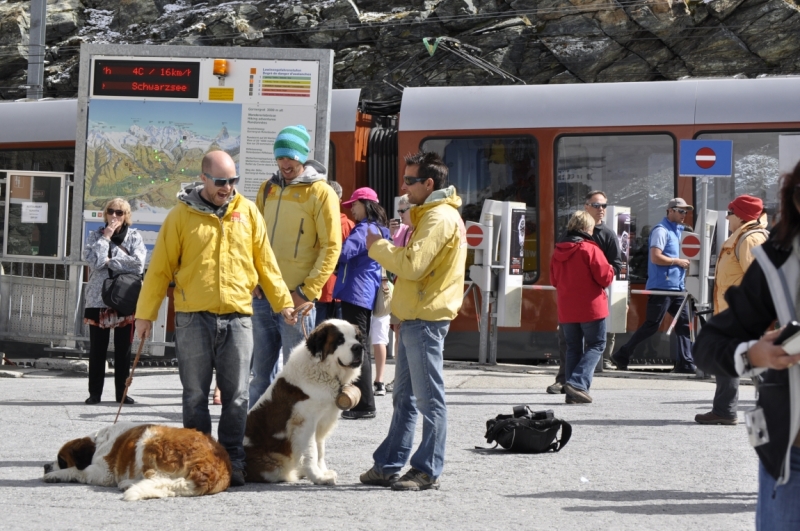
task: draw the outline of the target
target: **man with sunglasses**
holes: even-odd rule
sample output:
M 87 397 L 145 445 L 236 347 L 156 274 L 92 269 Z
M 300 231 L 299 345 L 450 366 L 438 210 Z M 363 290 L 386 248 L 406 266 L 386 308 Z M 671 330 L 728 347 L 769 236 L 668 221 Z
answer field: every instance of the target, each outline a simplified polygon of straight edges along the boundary
M 462 303 L 466 255 L 466 232 L 458 209 L 462 204 L 453 186 L 447 186 L 448 168 L 439 156 L 431 151 L 405 156 L 406 169 L 402 189 L 413 207 L 409 212 L 414 231 L 406 247 L 395 246 L 376 232 L 368 233 L 366 239 L 369 256 L 397 275 L 392 303 L 392 313 L 400 320 L 393 395 L 394 410 L 387 436 L 373 454 L 374 466 L 360 476 L 361 482 L 370 485 L 390 487 L 394 490 L 417 490 L 438 489 L 444 462 L 447 421 L 447 413 L 443 375 L 443 347 L 450 323 L 458 313 Z M 422 439 L 418 450 L 411 454 L 418 411 L 423 416 Z M 400 472 L 410 460 L 411 468 L 400 478 Z
M 218 440 L 228 452 L 233 468 L 230 486 L 244 485 L 245 455 L 243 445 L 248 407 L 248 383 L 253 344 L 251 316 L 253 312 L 251 291 L 259 284 L 267 289 L 266 296 L 287 322 L 294 323 L 292 298 L 282 278 L 268 240 L 265 222 L 254 204 L 236 191 L 236 164 L 225 151 L 213 151 L 206 154 L 201 163 L 201 184 L 187 187 L 178 194 L 178 204 L 168 214 L 160 230 L 136 308 L 136 336 L 142 339 L 148 337 L 170 282 L 174 282 L 175 330 L 176 352 L 183 391 L 183 426 L 210 434 L 212 427 L 208 406 L 208 399 L 213 369 L 217 374 L 216 382 L 221 391 L 222 408 L 218 428 Z
M 689 260 L 679 258 L 681 233 L 684 229 L 683 223 L 688 212 L 693 210 L 693 206 L 689 205 L 681 198 L 673 198 L 668 203 L 665 217 L 651 231 L 649 242 L 648 279 L 646 285 L 646 290 L 684 292 L 686 271 L 689 267 Z M 619 370 L 626 370 L 637 345 L 656 333 L 667 312 L 675 319 L 685 295 L 649 295 L 645 321 L 625 345 L 610 358 Z M 674 373 L 695 373 L 696 369 L 691 351 L 688 305 L 684 305 L 675 327 L 677 341 L 671 343 L 671 358 L 675 360 Z
M 595 222 L 592 239 L 600 248 L 608 262 L 614 270 L 615 277 L 621 271 L 622 265 L 621 251 L 616 233 L 608 225 L 604 223 L 608 202 L 605 192 L 598 190 L 588 192 L 585 197 L 584 210 L 591 215 Z M 565 374 L 566 360 L 566 341 L 562 328 L 558 329 L 558 340 L 560 364 L 555 383 L 547 387 L 547 392 L 551 394 L 563 393 L 563 387 L 566 380 Z M 606 333 L 606 347 L 601 362 L 605 370 L 614 369 L 609 360 L 614 347 L 615 339 L 615 333 Z
M 261 185 L 256 198 L 256 203 L 266 222 L 270 245 L 275 255 L 283 279 L 290 290 L 296 308 L 309 302 L 314 303 L 320 298 L 323 288 L 336 267 L 342 245 L 342 230 L 338 195 L 327 183 L 327 170 L 321 163 L 309 158 L 310 135 L 304 126 L 297 125 L 283 128 L 276 138 L 273 148 L 279 171 Z M 295 346 L 304 340 L 303 327 L 309 332 L 315 327 L 316 311 L 313 304 L 307 314 L 292 325 L 287 324 L 258 288 L 254 291 L 253 305 L 254 309 L 253 330 L 256 346 L 253 353 L 253 378 L 250 384 L 250 407 L 254 405 L 276 377 L 280 366 L 279 356 L 281 352 L 285 363 Z

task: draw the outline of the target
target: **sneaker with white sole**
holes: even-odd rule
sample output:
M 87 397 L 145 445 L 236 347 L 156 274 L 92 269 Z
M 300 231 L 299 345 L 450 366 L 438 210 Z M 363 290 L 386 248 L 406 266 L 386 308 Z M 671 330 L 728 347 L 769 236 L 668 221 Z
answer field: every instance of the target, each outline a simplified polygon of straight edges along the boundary
M 386 388 L 383 382 L 374 382 L 374 396 L 385 396 L 386 394 Z
M 388 475 L 378 471 L 374 467 L 359 476 L 361 483 L 369 485 L 388 487 L 390 486 L 399 479 L 399 473 L 388 474 Z
M 410 470 L 396 481 L 391 484 L 392 490 L 403 491 L 415 491 L 433 489 L 438 490 L 440 486 L 438 479 L 432 479 L 430 476 L 423 472 L 412 467 Z

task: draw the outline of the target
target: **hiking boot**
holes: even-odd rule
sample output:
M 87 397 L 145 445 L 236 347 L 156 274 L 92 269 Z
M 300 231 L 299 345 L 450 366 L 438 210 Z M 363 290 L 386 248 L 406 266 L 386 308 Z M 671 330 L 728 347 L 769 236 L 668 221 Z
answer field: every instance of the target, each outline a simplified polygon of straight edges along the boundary
M 387 475 L 377 471 L 374 467 L 365 472 L 360 475 L 360 480 L 363 484 L 376 486 L 389 487 L 399 479 L 399 474 L 395 473 Z
M 410 470 L 391 485 L 392 490 L 405 491 L 415 491 L 432 489 L 437 490 L 439 489 L 440 485 L 439 481 L 433 479 L 425 473 L 414 468 L 411 468 Z
M 616 365 L 616 370 L 621 370 L 623 371 L 628 370 L 628 362 L 622 360 L 619 356 L 619 352 L 611 355 L 610 359 L 612 364 Z
M 593 399 L 588 392 L 580 390 L 574 387 L 569 384 L 565 384 L 564 387 L 565 392 L 574 402 L 572 403 L 592 403 Z
M 388 393 L 392 393 L 393 391 L 394 384 L 394 380 L 385 385 L 386 392 Z
M 555 383 L 551 385 L 546 388 L 546 392 L 549 394 L 564 394 L 564 384 L 560 382 L 555 382 Z
M 383 382 L 374 382 L 374 396 L 385 396 L 386 394 L 386 388 Z
M 245 485 L 245 473 L 243 469 L 233 468 L 231 473 L 230 486 L 233 487 L 240 487 Z
M 738 425 L 738 418 L 728 418 L 719 416 L 712 412 L 704 414 L 699 414 L 695 416 L 695 421 L 700 424 L 711 425 Z

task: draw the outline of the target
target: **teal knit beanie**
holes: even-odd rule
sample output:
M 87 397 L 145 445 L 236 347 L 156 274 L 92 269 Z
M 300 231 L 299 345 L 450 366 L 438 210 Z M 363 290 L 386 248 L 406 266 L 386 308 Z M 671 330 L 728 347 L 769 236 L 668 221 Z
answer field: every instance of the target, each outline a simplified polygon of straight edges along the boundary
M 310 135 L 302 124 L 296 126 L 290 126 L 282 129 L 276 138 L 274 145 L 274 154 L 275 158 L 285 157 L 304 163 L 308 160 Z

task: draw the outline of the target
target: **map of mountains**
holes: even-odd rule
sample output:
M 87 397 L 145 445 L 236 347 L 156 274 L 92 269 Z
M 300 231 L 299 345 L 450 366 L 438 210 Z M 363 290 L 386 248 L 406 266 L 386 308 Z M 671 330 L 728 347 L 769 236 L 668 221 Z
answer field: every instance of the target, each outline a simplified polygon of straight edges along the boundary
M 219 149 L 226 151 L 238 162 L 241 136 L 229 134 L 228 128 L 223 125 L 215 137 L 199 135 L 188 127 L 173 123 L 172 125 L 148 125 L 144 127 L 134 124 L 126 131 L 104 130 L 100 127 L 90 127 L 87 138 L 85 208 L 99 210 L 108 199 L 114 197 L 125 197 L 133 206 L 138 200 L 158 209 L 168 209 L 175 205 L 177 192 L 181 189 L 181 184 L 199 180 L 202 158 L 208 150 Z

